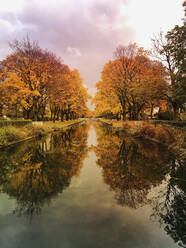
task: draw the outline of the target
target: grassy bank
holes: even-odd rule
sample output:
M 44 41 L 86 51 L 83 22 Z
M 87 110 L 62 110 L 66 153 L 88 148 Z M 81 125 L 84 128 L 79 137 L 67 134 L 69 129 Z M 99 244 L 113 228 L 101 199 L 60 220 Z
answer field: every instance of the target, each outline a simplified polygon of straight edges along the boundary
M 50 122 L 33 122 L 26 125 L 20 126 L 7 125 L 0 128 L 0 147 L 2 147 L 10 145 L 33 137 L 42 136 L 46 135 L 46 134 L 54 131 L 58 131 L 58 130 L 67 128 L 77 123 L 79 123 L 83 120 L 77 119 L 79 120 L 75 120 L 60 122 L 54 122 L 56 123 Z
M 173 121 L 169 120 L 149 120 L 148 122 L 155 124 L 169 125 L 171 126 L 183 128 L 186 128 L 186 123 L 185 119 L 184 121 L 175 121 L 171 120 Z
M 111 126 L 119 130 L 123 130 L 124 131 L 129 135 L 145 139 L 149 139 L 162 144 L 170 148 L 179 150 L 185 153 L 186 151 L 186 132 L 185 127 L 183 128 L 176 128 L 162 123 L 157 125 L 153 124 L 153 122 L 137 121 L 120 121 L 103 119 L 99 119 L 99 121 L 103 122 L 103 123 Z
M 20 126 L 25 126 L 32 123 L 32 121 L 30 120 L 20 120 L 16 119 L 18 120 L 0 120 L 0 128 L 3 127 L 12 125 L 11 126 L 19 127 Z

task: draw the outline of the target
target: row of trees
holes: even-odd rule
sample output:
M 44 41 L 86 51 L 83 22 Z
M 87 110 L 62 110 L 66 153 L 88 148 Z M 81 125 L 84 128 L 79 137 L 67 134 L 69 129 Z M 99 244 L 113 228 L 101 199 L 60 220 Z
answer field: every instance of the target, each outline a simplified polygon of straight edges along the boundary
M 101 81 L 96 84 L 98 91 L 93 100 L 96 106 L 95 109 L 96 115 L 101 116 L 114 116 L 125 119 L 136 120 L 144 117 L 145 113 L 152 115 L 154 108 L 165 109 L 173 112 L 172 119 L 178 119 L 180 111 L 184 111 L 186 100 L 186 62 L 185 58 L 186 36 L 186 23 L 184 19 L 183 26 L 175 26 L 164 38 L 162 33 L 153 39 L 153 44 L 154 48 L 152 52 L 145 51 L 143 48 L 139 48 L 136 44 L 131 44 L 127 46 L 119 46 L 114 53 L 114 60 L 108 62 L 104 67 L 102 73 Z M 186 8 L 186 2 L 182 5 Z M 152 57 L 156 57 L 156 60 L 152 60 Z
M 87 90 L 83 85 L 82 80 L 77 70 L 72 70 L 66 65 L 62 63 L 60 59 L 54 53 L 41 49 L 37 43 L 38 42 L 31 42 L 28 37 L 21 41 L 17 41 L 17 40 L 10 44 L 12 51 L 12 53 L 0 62 L 0 100 L 1 98 L 0 107 L 2 113 L 4 108 L 12 109 L 17 113 L 21 111 L 25 119 L 43 120 L 47 117 L 54 121 L 60 118 L 63 122 L 64 118 L 67 120 L 84 116 L 88 110 L 86 103 L 89 97 Z

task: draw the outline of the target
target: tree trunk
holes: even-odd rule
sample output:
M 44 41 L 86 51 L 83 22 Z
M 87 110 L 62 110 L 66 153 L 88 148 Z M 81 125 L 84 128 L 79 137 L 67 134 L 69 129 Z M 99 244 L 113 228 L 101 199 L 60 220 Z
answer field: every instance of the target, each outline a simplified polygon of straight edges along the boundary
M 150 118 L 152 119 L 153 112 L 154 108 L 154 104 L 151 104 L 151 105 Z
M 36 103 L 37 105 L 35 97 L 33 97 L 33 103 L 32 110 L 33 114 L 32 119 L 35 121 L 37 121 L 37 117 L 36 112 L 37 110 Z
M 64 113 L 61 109 L 61 121 L 64 121 Z
M 57 118 L 55 119 L 59 120 L 60 109 L 59 111 L 58 109 L 57 114 Z
M 24 113 L 23 114 L 25 119 L 29 119 L 30 115 L 30 110 L 28 110 L 24 109 Z
M 54 111 L 53 122 L 55 122 L 56 118 L 56 111 Z
M 69 114 L 67 110 L 65 114 L 66 114 L 66 119 L 68 122 L 69 118 Z
M 179 108 L 176 103 L 173 105 L 173 120 L 179 120 Z
M 3 105 L 0 105 L 0 116 L 4 115 L 3 114 Z
M 52 122 L 53 118 L 53 111 L 54 110 L 50 109 L 51 113 L 50 119 Z

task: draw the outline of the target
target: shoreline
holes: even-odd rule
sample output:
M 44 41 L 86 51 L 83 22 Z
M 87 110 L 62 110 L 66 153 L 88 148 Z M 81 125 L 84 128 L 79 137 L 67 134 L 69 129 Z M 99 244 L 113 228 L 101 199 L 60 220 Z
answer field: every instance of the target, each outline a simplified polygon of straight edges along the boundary
M 56 122 L 51 124 L 50 126 L 51 122 L 45 122 L 44 125 L 45 123 L 48 127 L 49 128 L 53 129 L 51 130 L 48 131 L 46 130 L 43 131 L 42 127 L 44 126 L 39 125 L 39 130 L 37 130 L 38 127 L 34 124 L 32 122 L 32 126 L 34 129 L 34 125 L 38 133 L 35 135 L 18 140 L 16 140 L 6 144 L 0 145 L 0 149 L 6 148 L 12 146 L 13 146 L 22 142 L 23 142 L 39 137 L 43 137 L 50 133 L 55 132 L 56 132 L 70 128 L 81 123 L 85 121 L 86 120 L 73 120 L 75 121 L 69 120 L 71 121 L 59 122 L 60 123 Z M 53 128 L 52 125 L 59 124 L 64 124 L 60 127 L 55 127 Z M 40 132 L 41 130 L 42 129 L 42 133 Z M 39 121 L 38 123 L 40 124 Z M 67 123 L 69 122 L 69 124 Z M 47 125 L 48 124 L 50 125 Z M 35 130 L 34 131 L 35 133 Z
M 131 137 L 154 142 L 167 148 L 168 149 L 178 153 L 182 156 L 186 156 L 186 132 L 179 127 L 176 128 L 174 125 L 174 127 L 160 122 L 161 123 L 156 123 L 145 121 L 120 121 L 100 119 L 95 120 L 104 125 L 110 126 L 112 128 L 117 131 L 123 131 L 127 133 L 125 134 L 131 136 Z M 165 141 L 162 141 L 157 138 L 154 138 L 144 134 L 140 134 L 141 128 L 142 130 L 144 124 L 149 125 L 150 127 L 154 126 L 154 130 L 162 129 L 164 132 L 163 127 L 166 131 L 170 129 L 169 133 L 171 134 L 169 135 L 174 135 L 171 131 L 175 129 L 175 141 L 169 143 L 166 141 L 166 137 L 165 136 Z M 182 133 L 182 142 L 180 139 L 180 144 L 177 140 L 176 134 L 178 134 L 178 132 L 180 136 Z M 131 126 L 128 125 L 131 124 Z

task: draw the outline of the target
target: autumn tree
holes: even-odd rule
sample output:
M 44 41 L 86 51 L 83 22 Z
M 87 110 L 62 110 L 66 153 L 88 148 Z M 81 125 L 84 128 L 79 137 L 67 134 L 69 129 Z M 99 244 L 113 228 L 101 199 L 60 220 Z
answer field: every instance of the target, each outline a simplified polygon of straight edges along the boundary
M 58 79 L 55 80 L 54 83 L 50 84 L 49 89 L 49 102 L 51 114 L 51 120 L 59 119 L 59 115 L 60 116 L 62 121 L 63 121 L 65 117 L 66 120 L 72 119 L 76 119 L 74 118 L 85 116 L 88 109 L 86 103 L 89 97 L 87 90 L 83 85 L 82 80 L 80 76 L 78 71 L 76 70 L 71 71 L 67 66 L 65 70 L 66 71 L 61 72 Z
M 136 120 L 142 117 L 144 110 L 151 107 L 151 109 L 155 106 L 160 105 L 160 99 L 163 100 L 167 87 L 165 80 L 165 74 L 163 66 L 159 62 L 151 61 L 148 57 L 148 53 L 141 48 L 138 48 L 135 44 L 131 44 L 127 46 L 121 46 L 117 48 L 114 54 L 114 60 L 108 62 L 104 67 L 102 73 L 102 78 L 101 82 L 97 83 L 98 92 L 93 100 L 96 104 L 96 109 L 98 109 L 102 101 L 103 110 L 105 108 L 110 109 L 114 108 L 116 110 L 121 112 L 124 120 L 128 117 L 131 120 Z
M 62 63 L 61 59 L 57 57 L 54 53 L 41 49 L 36 41 L 31 42 L 28 36 L 27 38 L 20 41 L 15 40 L 10 46 L 12 49 L 12 53 L 4 60 L 0 64 L 0 93 L 2 102 L 10 108 L 10 106 L 15 106 L 19 105 L 23 109 L 24 117 L 33 119 L 34 120 L 43 120 L 45 117 L 46 108 L 50 109 L 51 115 L 51 119 L 55 121 L 61 114 L 61 121 L 66 114 L 66 120 L 80 116 L 85 114 L 87 109 L 86 102 L 89 97 L 87 91 L 83 85 L 82 80 L 77 70 L 72 71 L 68 66 Z
M 111 116 L 115 116 L 119 119 L 120 118 L 120 114 L 122 110 L 120 102 L 117 97 L 104 81 L 101 81 L 97 83 L 96 86 L 98 90 L 96 93 L 95 97 L 92 100 L 92 104 L 95 104 L 95 115 L 98 116 L 104 116 L 108 117 Z
M 66 104 L 67 102 L 67 111 L 66 111 L 68 120 L 69 119 L 73 119 L 77 116 L 82 116 L 82 117 L 86 115 L 87 108 L 86 103 L 87 101 L 90 97 L 87 90 L 83 85 L 82 78 L 81 78 L 79 73 L 78 70 L 73 70 L 72 72 L 71 70 L 70 80 L 69 82 L 71 86 L 69 88 L 70 92 L 68 94 Z
M 7 101 L 11 97 L 12 103 L 20 103 L 25 113 L 27 118 L 31 118 L 38 121 L 40 113 L 43 116 L 44 109 L 46 105 L 47 89 L 47 85 L 53 75 L 51 74 L 55 74 L 60 63 L 60 61 L 56 58 L 54 54 L 48 52 L 41 49 L 36 42 L 31 42 L 28 37 L 22 41 L 18 41 L 16 40 L 12 43 L 10 45 L 13 51 L 2 63 L 3 68 L 2 75 L 4 78 L 2 85 L 6 93 Z
M 186 21 L 184 18 L 184 22 L 182 26 L 177 25 L 164 36 L 162 32 L 157 36 L 152 39 L 153 43 L 154 51 L 154 56 L 164 63 L 166 65 L 166 69 L 168 73 L 169 77 L 170 86 L 169 93 L 166 95 L 167 99 L 171 105 L 174 113 L 174 119 L 178 119 L 179 110 L 184 108 L 186 101 L 186 60 L 185 56 L 186 38 Z M 183 5 L 185 9 L 186 14 L 186 4 L 184 0 Z

